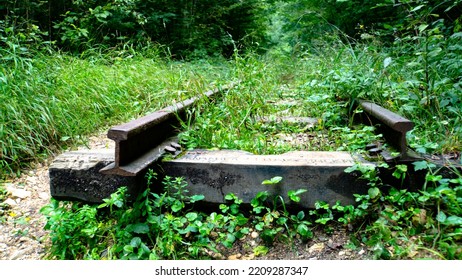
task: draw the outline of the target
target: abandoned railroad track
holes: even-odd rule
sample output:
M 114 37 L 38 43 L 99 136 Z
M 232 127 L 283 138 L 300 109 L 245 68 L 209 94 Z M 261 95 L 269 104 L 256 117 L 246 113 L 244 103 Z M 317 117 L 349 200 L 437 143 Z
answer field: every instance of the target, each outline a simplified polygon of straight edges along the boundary
M 345 174 L 344 170 L 363 158 L 354 158 L 352 154 L 345 152 L 313 151 L 297 151 L 275 155 L 256 155 L 239 151 L 182 150 L 177 138 L 179 123 L 191 117 L 185 113 L 202 97 L 211 98 L 227 87 L 176 104 L 136 120 L 110 128 L 109 132 L 90 137 L 88 145 L 72 151 L 68 151 L 27 172 L 22 176 L 7 183 L 7 188 L 11 195 L 7 202 L 11 208 L 5 223 L 0 224 L 0 259 L 43 259 L 50 241 L 44 227 L 45 221 L 39 210 L 53 197 L 60 200 L 78 200 L 94 203 L 99 203 L 122 185 L 128 186 L 131 194 L 141 193 L 147 169 L 153 168 L 170 176 L 181 176 L 186 178 L 191 194 L 204 194 L 206 203 L 221 204 L 227 193 L 235 193 L 247 203 L 259 192 L 265 189 L 274 195 L 283 195 L 296 186 L 307 189 L 309 194 L 301 196 L 302 200 L 300 204 L 303 208 L 312 208 L 316 201 L 354 203 L 353 194 L 367 192 L 367 185 L 358 180 L 358 176 Z M 237 241 L 232 248 L 222 248 L 222 254 L 212 256 L 221 259 L 366 259 L 370 257 L 366 247 L 353 250 L 346 247 L 349 241 L 349 229 L 340 226 L 327 236 L 321 229 L 308 244 L 298 241 L 290 245 L 278 242 L 269 253 L 258 257 L 248 249 L 262 244 L 257 232 Z M 379 125 L 387 142 L 373 143 L 367 146 L 369 160 L 379 157 L 390 163 L 408 164 L 420 159 L 408 150 L 405 134 L 414 126 L 412 122 L 375 104 L 363 101 L 358 106 L 365 110 L 361 120 L 372 125 Z M 284 181 L 269 187 L 260 184 L 264 179 L 282 175 Z M 315 125 L 316 119 L 295 117 L 286 119 L 302 125 Z M 422 179 L 416 176 L 409 181 Z M 168 160 L 162 161 L 165 156 Z

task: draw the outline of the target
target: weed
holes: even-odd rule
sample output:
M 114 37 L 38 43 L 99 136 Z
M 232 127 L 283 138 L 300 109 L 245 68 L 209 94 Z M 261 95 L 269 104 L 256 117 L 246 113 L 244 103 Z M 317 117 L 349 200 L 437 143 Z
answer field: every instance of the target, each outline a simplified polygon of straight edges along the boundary
M 305 241 L 312 238 L 313 235 L 309 227 L 312 223 L 305 219 L 305 215 L 304 211 L 300 211 L 295 215 L 290 213 L 286 206 L 286 202 L 281 195 L 276 195 L 269 200 L 271 197 L 267 191 L 263 191 L 258 193 L 251 201 L 252 212 L 252 220 L 254 228 L 258 231 L 266 246 L 270 246 L 275 242 L 279 240 L 293 240 L 297 234 Z M 300 195 L 306 192 L 306 189 L 289 190 L 287 196 L 291 201 L 297 203 L 301 200 Z M 277 176 L 263 181 L 262 184 L 267 185 L 274 185 L 279 183 L 284 179 L 281 176 Z
M 52 201 L 52 203 L 42 208 L 41 213 L 47 217 L 47 223 L 45 229 L 49 230 L 52 244 L 49 253 L 49 258 L 65 259 L 169 259 L 200 258 L 207 257 L 204 249 L 215 250 L 214 242 L 210 237 L 212 232 L 219 233 L 217 240 L 228 246 L 248 232 L 245 228 L 239 230 L 235 228 L 247 224 L 247 219 L 239 214 L 235 205 L 229 208 L 231 213 L 224 215 L 213 213 L 209 215 L 186 209 L 185 205 L 192 205 L 204 197 L 200 196 L 188 196 L 184 182 L 181 178 L 165 178 L 163 184 L 165 188 L 164 192 L 151 192 L 152 183 L 157 175 L 150 170 L 147 175 L 148 188 L 138 196 L 132 204 L 127 202 L 126 188 L 122 187 L 99 205 L 89 205 L 78 203 Z M 234 203 L 239 203 L 236 197 Z
M 459 206 L 462 199 L 460 174 L 456 171 L 454 178 L 446 178 L 436 173 L 434 164 L 424 161 L 413 163 L 415 170 L 427 170 L 426 181 L 422 189 L 418 192 L 412 192 L 405 189 L 390 188 L 387 192 L 383 187 L 381 181 L 377 179 L 377 174 L 374 169 L 355 166 L 351 170 L 361 170 L 363 178 L 367 178 L 371 187 L 366 195 L 355 195 L 357 204 L 353 206 L 342 206 L 337 203 L 331 209 L 335 211 L 334 216 L 341 215 L 337 220 L 345 224 L 361 225 L 352 239 L 359 240 L 371 248 L 374 257 L 380 259 L 408 259 L 421 258 L 444 259 L 458 259 L 462 257 L 460 248 L 462 216 L 462 210 Z M 402 180 L 408 171 L 407 165 L 396 165 L 392 176 Z
M 9 208 L 9 205 L 3 202 L 8 198 L 8 193 L 6 189 L 4 188 L 3 184 L 0 184 L 0 224 L 6 221 L 6 213 Z

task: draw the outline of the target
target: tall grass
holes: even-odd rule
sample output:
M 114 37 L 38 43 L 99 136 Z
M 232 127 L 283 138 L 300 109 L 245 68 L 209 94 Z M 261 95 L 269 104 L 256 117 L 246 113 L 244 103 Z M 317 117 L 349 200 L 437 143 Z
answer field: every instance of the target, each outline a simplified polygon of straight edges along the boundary
M 416 122 L 416 128 L 408 134 L 410 146 L 421 152 L 432 153 L 461 152 L 462 91 L 460 87 L 460 62 L 462 58 L 457 35 L 445 40 L 447 55 L 439 60 L 429 58 L 420 52 L 415 55 L 403 54 L 398 48 L 384 48 L 377 42 L 358 43 L 354 46 L 342 43 L 340 39 L 334 44 L 327 44 L 296 56 L 275 52 L 262 57 L 257 55 L 235 56 L 231 62 L 206 60 L 185 63 L 161 59 L 159 53 L 153 48 L 138 52 L 129 47 L 114 51 L 91 50 L 77 57 L 55 52 L 25 56 L 18 48 L 4 49 L 0 69 L 0 160 L 1 174 L 11 173 L 29 162 L 58 148 L 75 143 L 99 128 L 142 115 L 230 80 L 240 80 L 240 84 L 231 90 L 212 106 L 208 104 L 193 112 L 196 121 L 183 124 L 182 142 L 189 148 L 241 149 L 260 154 L 277 153 L 298 149 L 321 150 L 350 150 L 362 147 L 366 141 L 375 139 L 367 128 L 355 127 L 349 119 L 356 99 L 369 99 Z M 319 121 L 309 129 L 290 125 L 264 124 L 258 119 L 279 116 L 293 116 L 312 117 Z M 281 135 L 293 135 L 308 134 L 311 140 L 301 146 L 281 139 Z M 417 44 L 414 49 L 423 48 Z
M 355 112 L 355 101 L 359 99 L 367 99 L 379 104 L 415 122 L 415 129 L 408 134 L 408 139 L 412 148 L 423 153 L 443 153 L 460 152 L 462 145 L 461 139 L 462 93 L 460 89 L 460 73 L 449 61 L 459 65 L 462 60 L 461 53 L 456 51 L 458 43 L 451 39 L 448 44 L 448 59 L 439 61 L 431 61 L 432 69 L 427 69 L 421 64 L 422 56 L 398 56 L 395 48 L 385 48 L 377 42 L 358 43 L 354 46 L 344 43 L 339 39 L 336 44 L 323 46 L 295 56 L 276 52 L 263 57 L 254 56 L 236 57 L 232 64 L 234 76 L 241 80 L 239 86 L 230 91 L 216 107 L 207 107 L 196 113 L 196 124 L 184 124 L 185 133 L 180 134 L 184 144 L 191 148 L 240 149 L 259 154 L 280 153 L 291 150 L 303 149 L 318 150 L 352 150 L 364 147 L 367 141 L 376 141 L 371 130 L 354 124 L 351 117 Z M 298 116 L 318 118 L 318 123 L 313 127 L 305 130 L 286 124 L 277 126 L 264 124 L 256 120 L 265 116 Z M 278 137 L 282 134 L 301 134 L 309 134 L 311 139 L 302 146 L 282 141 Z M 425 84 L 424 76 L 433 84 L 431 93 L 428 98 L 422 91 Z
M 225 67 L 218 63 L 212 64 L 202 61 L 196 63 L 184 64 L 162 59 L 158 56 L 127 51 L 119 52 L 83 54 L 81 58 L 54 52 L 50 55 L 38 54 L 32 57 L 15 56 L 13 61 L 2 61 L 0 68 L 0 160 L 1 176 L 15 172 L 29 163 L 67 145 L 75 144 L 86 136 L 102 128 L 106 128 L 113 124 L 140 116 L 207 90 L 216 83 L 224 83 L 227 76 Z

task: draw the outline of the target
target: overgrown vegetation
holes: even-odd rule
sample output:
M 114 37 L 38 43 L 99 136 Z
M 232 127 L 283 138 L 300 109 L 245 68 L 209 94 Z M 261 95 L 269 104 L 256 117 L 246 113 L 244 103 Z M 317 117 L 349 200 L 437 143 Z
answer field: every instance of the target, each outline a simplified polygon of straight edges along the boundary
M 442 156 L 459 164 L 462 142 L 462 4 L 461 0 L 289 1 L 135 1 L 22 1 L 8 0 L 1 3 L 0 36 L 0 177 L 5 178 L 19 172 L 31 162 L 53 152 L 85 141 L 86 136 L 98 129 L 139 116 L 230 81 L 241 81 L 220 99 L 189 112 L 196 119 L 182 124 L 181 143 L 188 148 L 240 149 L 259 154 L 281 153 L 292 150 L 344 150 L 361 152 L 367 144 L 380 140 L 373 127 L 355 124 L 352 117 L 358 112 L 354 105 L 357 99 L 369 99 L 414 121 L 416 126 L 408 135 L 408 143 L 416 152 Z M 370 184 L 369 193 L 356 195 L 357 205 L 330 205 L 319 201 L 312 210 L 290 213 L 285 207 L 286 201 L 263 192 L 256 196 L 247 211 L 241 207 L 242 201 L 233 194 L 226 194 L 224 203 L 213 213 L 202 213 L 192 206 L 202 197 L 189 197 L 180 178 L 167 178 L 164 182 L 165 191 L 152 184 L 153 174 L 148 179 L 148 189 L 133 203 L 128 203 L 123 187 L 99 206 L 54 201 L 42 209 L 52 241 L 49 257 L 60 259 L 161 259 L 220 258 L 218 249 L 232 246 L 236 240 L 257 230 L 265 243 L 255 249 L 255 253 L 264 254 L 274 243 L 299 238 L 306 242 L 313 237 L 313 228 L 323 226 L 327 232 L 340 225 L 357 230 L 351 234 L 351 249 L 366 243 L 373 259 L 411 259 L 416 258 L 461 259 L 462 184 L 460 170 L 455 170 L 451 177 L 443 177 L 432 163 L 420 161 L 411 166 L 401 165 L 385 167 L 402 183 L 409 172 L 427 171 L 425 183 L 417 191 L 409 191 L 404 184 L 388 185 L 380 181 L 377 170 L 358 165 L 346 171 L 361 172 Z M 302 125 L 277 120 L 286 117 L 311 117 L 311 121 Z M 0 185 L 0 218 L 9 210 L 2 202 L 8 195 Z M 294 189 L 288 196 L 295 202 L 302 191 Z M 266 183 L 275 183 L 279 178 L 271 178 Z
M 294 46 L 281 45 L 273 49 L 263 60 L 252 55 L 235 57 L 235 74 L 242 82 L 235 90 L 240 93 L 227 96 L 219 106 L 203 110 L 198 117 L 197 125 L 183 135 L 186 144 L 191 147 L 203 146 L 209 148 L 237 148 L 259 153 L 275 153 L 290 149 L 286 147 L 277 148 L 267 145 L 278 145 L 274 138 L 274 133 L 262 131 L 262 123 L 257 121 L 263 117 L 287 115 L 318 118 L 318 123 L 309 128 L 309 132 L 322 139 L 319 148 L 328 150 L 345 149 L 342 145 L 345 139 L 328 139 L 346 125 L 351 123 L 350 118 L 354 113 L 354 101 L 360 99 L 369 99 L 414 121 L 417 127 L 408 135 L 411 147 L 422 153 L 456 153 L 460 151 L 462 130 L 461 121 L 462 95 L 460 66 L 462 54 L 460 47 L 460 25 L 457 20 L 448 25 L 435 11 L 440 10 L 442 5 L 431 8 L 424 5 L 426 1 L 405 2 L 402 23 L 395 26 L 394 41 L 392 45 L 381 38 L 389 36 L 389 31 L 378 30 L 372 35 L 366 30 L 358 30 L 364 37 L 359 40 L 345 40 L 335 32 L 321 38 L 327 40 L 319 45 L 301 38 Z M 457 9 L 458 1 L 444 1 L 447 12 Z M 363 128 L 352 128 L 349 132 L 358 130 L 362 132 Z M 300 128 L 293 128 L 292 133 L 300 132 Z M 242 109 L 235 113 L 237 103 Z M 305 49 L 300 49 L 300 45 L 305 45 Z
M 48 258 L 65 259 L 186 259 L 216 258 L 220 256 L 219 248 L 230 248 L 236 240 L 248 235 L 252 229 L 261 232 L 263 240 L 269 245 L 282 235 L 288 238 L 294 238 L 297 231 L 304 236 L 310 235 L 304 219 L 301 211 L 297 216 L 290 215 L 285 208 L 283 198 L 276 204 L 283 205 L 283 209 L 271 208 L 264 206 L 269 194 L 263 191 L 252 202 L 253 209 L 250 213 L 240 208 L 242 201 L 232 193 L 225 196 L 226 203 L 219 206 L 220 212 L 203 213 L 193 209 L 194 203 L 203 199 L 202 195 L 189 196 L 183 178 L 165 177 L 163 181 L 164 191 L 154 191 L 151 182 L 157 175 L 151 171 L 147 175 L 148 188 L 131 204 L 127 202 L 126 188 L 122 188 L 98 206 L 54 201 L 40 210 L 47 218 L 45 229 L 51 230 L 52 245 Z M 298 196 L 304 191 L 290 192 L 290 198 L 295 201 L 301 200 Z
M 16 54 L 11 54 L 12 60 L 8 61 L 8 56 L 1 57 L 4 62 L 1 66 L 0 107 L 2 113 L 0 117 L 0 135 L 2 142 L 0 157 L 1 176 L 12 173 L 34 160 L 60 148 L 85 141 L 85 136 L 102 128 L 107 128 L 115 123 L 138 117 L 207 90 L 216 83 L 221 83 L 226 76 L 225 62 L 210 64 L 206 62 L 183 64 L 161 60 L 154 48 L 153 53 L 146 51 L 135 52 L 133 48 L 129 48 L 105 53 L 86 53 L 87 58 L 78 58 L 61 53 L 50 55 L 37 55 L 32 59 Z
M 346 172 L 359 170 L 372 182 L 368 194 L 356 195 L 357 205 L 332 205 L 319 201 L 312 210 L 288 211 L 285 200 L 280 196 L 272 197 L 265 191 L 258 193 L 251 202 L 251 208 L 241 208 L 242 200 L 231 192 L 224 197 L 226 202 L 217 207 L 221 211 L 201 212 L 194 209 L 194 203 L 203 199 L 202 195 L 188 196 L 184 179 L 166 177 L 163 182 L 164 190 L 160 192 L 154 191 L 151 181 L 157 174 L 148 172 L 148 187 L 133 204 L 127 202 L 124 187 L 105 200 L 103 204 L 90 206 L 85 204 L 54 201 L 40 210 L 47 218 L 46 229 L 50 230 L 52 244 L 47 258 L 59 259 L 222 259 L 221 251 L 232 247 L 237 240 L 244 238 L 254 232 L 258 233 L 262 241 L 251 248 L 255 255 L 265 255 L 275 242 L 289 242 L 296 238 L 306 241 L 314 239 L 313 228 L 322 226 L 326 232 L 342 226 L 355 229 L 350 235 L 351 239 L 347 247 L 354 249 L 365 243 L 369 249 L 369 259 L 413 259 L 418 258 L 441 259 L 460 259 L 462 255 L 460 244 L 462 232 L 462 211 L 459 205 L 462 198 L 462 182 L 460 178 L 448 179 L 435 175 L 426 162 L 415 162 L 415 170 L 428 169 L 426 186 L 422 192 L 413 192 L 392 188 L 388 191 L 381 190 L 382 185 L 373 170 L 356 165 Z M 301 200 L 299 195 L 307 190 L 291 190 L 287 194 L 293 205 Z M 266 184 L 275 184 L 283 178 L 277 177 L 262 182 Z M 404 174 L 398 170 L 395 176 L 399 177 Z
M 29 37 L 33 33 L 47 41 L 53 42 L 61 48 L 77 53 L 97 47 L 109 48 L 122 44 L 129 43 L 138 46 L 143 46 L 160 44 L 168 47 L 168 51 L 176 57 L 203 57 L 211 55 L 232 55 L 233 45 L 243 49 L 262 41 L 265 30 L 263 9 L 266 1 L 250 0 L 245 1 L 229 0 L 213 1 L 199 0 L 191 1 L 139 0 L 105 0 L 83 1 L 64 0 L 44 1 L 28 1 L 6 0 L 0 6 L 0 14 L 5 16 L 4 24 L 17 26 L 18 21 L 24 26 L 24 35 Z

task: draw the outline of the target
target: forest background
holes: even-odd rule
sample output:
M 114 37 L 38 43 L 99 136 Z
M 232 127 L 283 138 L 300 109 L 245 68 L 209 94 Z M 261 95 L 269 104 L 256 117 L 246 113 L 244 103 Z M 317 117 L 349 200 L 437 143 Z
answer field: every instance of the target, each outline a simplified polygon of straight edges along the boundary
M 459 161 L 462 143 L 462 0 L 303 0 L 295 1 L 273 0 L 227 0 L 219 1 L 197 0 L 49 0 L 0 0 L 0 178 L 4 180 L 18 175 L 32 163 L 62 150 L 85 142 L 85 138 L 99 129 L 140 116 L 215 86 L 239 79 L 240 84 L 221 105 L 213 108 L 205 107 L 201 114 L 197 113 L 195 125 L 185 124 L 181 143 L 188 148 L 241 149 L 256 153 L 280 153 L 294 147 L 273 147 L 265 141 L 275 135 L 273 127 L 263 132 L 248 121 L 250 114 L 258 114 L 269 108 L 267 100 L 289 97 L 302 104 L 304 112 L 319 119 L 319 128 L 339 137 L 327 149 L 341 150 L 362 149 L 374 137 L 367 128 L 356 130 L 347 127 L 355 100 L 362 98 L 371 100 L 414 121 L 416 127 L 407 135 L 410 147 L 419 153 Z M 410 168 L 428 171 L 426 181 L 418 195 L 399 191 L 387 195 L 374 170 L 359 169 L 370 182 L 372 193 L 357 198 L 362 208 L 341 208 L 341 218 L 333 217 L 331 206 L 321 205 L 312 215 L 318 217 L 314 224 L 325 224 L 331 221 L 362 224 L 364 231 L 359 231 L 352 244 L 367 243 L 377 258 L 404 258 L 422 249 L 440 258 L 462 258 L 461 240 L 462 234 L 462 176 L 444 178 L 433 171 L 434 166 L 423 161 L 413 166 L 396 166 L 393 174 L 399 181 L 409 175 Z M 63 258 L 98 258 L 101 254 L 78 243 L 74 252 L 66 251 L 67 234 L 55 232 L 54 254 Z M 123 246 L 144 244 L 133 236 L 157 231 L 144 231 L 139 232 L 122 231 L 128 235 L 114 242 L 114 257 L 133 256 Z M 173 257 L 147 246 L 138 257 Z M 311 235 L 306 223 L 298 219 L 294 232 L 307 238 Z M 280 235 L 279 227 L 269 224 L 265 230 L 273 239 Z M 55 201 L 56 209 L 48 211 L 49 218 L 66 213 Z M 107 228 L 97 224 L 86 232 L 104 230 L 99 236 L 108 236 Z M 223 236 L 228 245 L 237 233 L 232 231 Z M 0 203 L 7 197 L 6 191 L 0 186 Z M 173 233 L 179 245 L 185 233 Z M 7 206 L 0 204 L 1 216 L 5 216 Z M 95 247 L 98 242 L 93 235 L 87 237 Z M 50 220 L 49 228 L 61 229 Z M 69 223 L 76 227 L 88 225 Z M 78 232 L 72 226 L 68 232 Z

